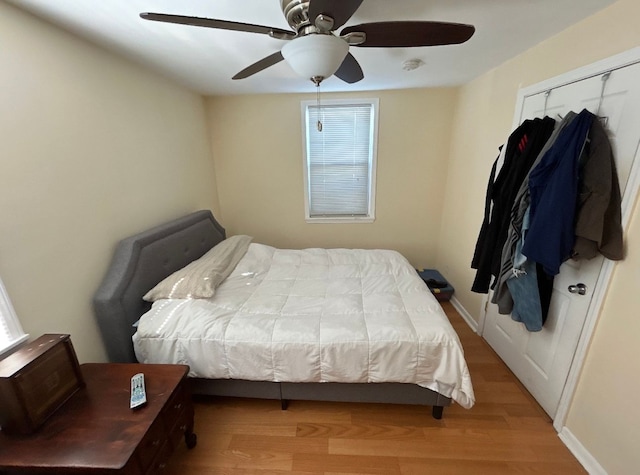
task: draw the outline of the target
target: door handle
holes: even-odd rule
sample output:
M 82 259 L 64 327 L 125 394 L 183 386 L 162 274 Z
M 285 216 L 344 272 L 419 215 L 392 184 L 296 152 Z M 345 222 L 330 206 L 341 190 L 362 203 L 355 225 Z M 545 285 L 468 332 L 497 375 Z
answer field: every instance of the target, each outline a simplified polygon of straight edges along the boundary
M 585 295 L 587 290 L 587 286 L 586 285 L 582 283 L 577 283 L 579 284 L 568 286 L 568 291 L 571 293 L 577 293 L 580 295 Z

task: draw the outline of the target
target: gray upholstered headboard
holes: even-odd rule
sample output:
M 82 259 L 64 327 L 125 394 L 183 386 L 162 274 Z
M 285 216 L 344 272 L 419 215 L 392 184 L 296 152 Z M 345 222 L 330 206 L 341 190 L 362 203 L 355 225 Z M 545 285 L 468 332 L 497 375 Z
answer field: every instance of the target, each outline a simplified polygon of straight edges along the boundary
M 95 313 L 109 359 L 113 362 L 136 362 L 131 336 L 136 332 L 133 325 L 151 305 L 142 299 L 143 295 L 164 278 L 201 256 L 226 237 L 224 228 L 217 222 L 210 211 L 204 209 L 122 240 L 118 243 L 108 270 L 93 299 Z

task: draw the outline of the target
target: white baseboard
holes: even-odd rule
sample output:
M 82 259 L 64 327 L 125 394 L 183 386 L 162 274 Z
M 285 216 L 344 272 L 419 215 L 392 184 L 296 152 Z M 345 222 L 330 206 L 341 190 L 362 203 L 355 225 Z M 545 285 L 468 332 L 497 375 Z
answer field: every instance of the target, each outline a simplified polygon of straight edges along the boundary
M 567 427 L 563 427 L 558 435 L 563 442 L 590 475 L 607 475 L 606 471 L 572 433 Z
M 478 324 L 468 311 L 463 307 L 459 300 L 454 296 L 453 296 L 450 301 L 452 305 L 458 312 L 473 331 L 477 334 L 478 332 Z

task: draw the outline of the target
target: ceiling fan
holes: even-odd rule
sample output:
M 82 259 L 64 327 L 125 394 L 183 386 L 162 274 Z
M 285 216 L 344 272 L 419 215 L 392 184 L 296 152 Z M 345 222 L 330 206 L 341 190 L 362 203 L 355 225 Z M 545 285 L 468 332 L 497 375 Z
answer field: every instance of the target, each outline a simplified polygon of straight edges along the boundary
M 350 46 L 368 47 L 399 48 L 459 44 L 469 40 L 476 30 L 472 25 L 429 21 L 396 21 L 367 23 L 345 27 L 338 35 L 334 32 L 346 23 L 365 0 L 280 0 L 282 11 L 292 30 L 286 30 L 265 26 L 215 19 L 157 13 L 140 13 L 141 18 L 147 20 L 263 34 L 287 42 L 281 50 L 258 61 L 236 74 L 233 79 L 244 79 L 280 62 L 285 59 L 295 72 L 303 77 L 311 79 L 317 86 L 325 79 L 335 74 L 340 79 L 351 84 L 363 79 L 364 75 L 359 63 L 349 51 Z

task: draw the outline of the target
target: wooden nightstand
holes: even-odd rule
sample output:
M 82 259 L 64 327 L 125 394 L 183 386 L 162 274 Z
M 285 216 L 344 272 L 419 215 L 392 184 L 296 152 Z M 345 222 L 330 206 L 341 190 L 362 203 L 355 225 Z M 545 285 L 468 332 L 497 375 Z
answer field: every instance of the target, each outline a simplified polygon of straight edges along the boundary
M 25 436 L 10 436 L 0 433 L 0 473 L 59 474 L 89 473 L 146 475 L 160 473 L 177 445 L 183 438 L 190 449 L 196 445 L 196 436 L 193 431 L 194 413 L 187 381 L 188 365 L 83 364 L 81 368 L 86 386 L 71 397 L 60 409 L 56 411 L 36 433 Z M 148 404 L 135 410 L 129 409 L 130 377 L 139 372 L 144 372 Z

